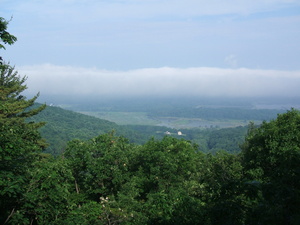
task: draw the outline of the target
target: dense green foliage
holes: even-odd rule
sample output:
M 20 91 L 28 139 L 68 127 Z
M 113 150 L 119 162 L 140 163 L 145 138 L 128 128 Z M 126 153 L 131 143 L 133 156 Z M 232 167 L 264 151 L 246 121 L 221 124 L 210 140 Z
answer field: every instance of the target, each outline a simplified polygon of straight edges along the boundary
M 300 121 L 300 111 L 292 110 L 284 114 L 279 115 L 277 119 L 268 123 L 264 122 L 259 129 L 250 129 L 246 141 L 243 146 L 243 165 L 245 169 L 245 174 L 248 179 L 256 181 L 261 191 L 261 204 L 255 209 L 255 213 L 261 216 L 261 221 L 265 224 L 299 224 L 300 220 L 300 212 L 298 208 L 300 205 Z
M 149 138 L 154 137 L 161 140 L 165 135 L 164 132 L 169 129 L 177 134 L 177 130 L 164 127 L 150 126 L 143 126 L 117 125 L 116 123 L 86 115 L 57 107 L 53 106 L 47 106 L 43 111 L 27 120 L 28 122 L 32 121 L 37 122 L 46 122 L 45 126 L 40 129 L 42 137 L 46 139 L 49 145 L 45 152 L 55 155 L 60 155 L 66 147 L 68 141 L 75 139 L 86 140 L 90 139 L 94 137 L 114 130 L 118 136 L 123 136 L 130 140 L 131 143 L 143 144 L 149 140 Z M 41 105 L 39 104 L 35 104 L 35 108 Z M 160 129 L 160 133 L 156 131 Z
M 43 224 L 205 224 L 209 225 L 216 224 L 300 224 L 298 207 L 300 203 L 299 192 L 299 169 L 300 149 L 299 134 L 300 114 L 297 110 L 291 110 L 272 121 L 263 123 L 260 127 L 250 126 L 249 130 L 240 154 L 231 154 L 220 150 L 215 154 L 210 154 L 199 152 L 198 147 L 187 140 L 166 136 L 161 140 L 150 139 L 144 145 L 138 145 L 131 143 L 125 138 L 116 136 L 112 133 L 107 133 L 86 141 L 76 140 L 70 141 L 63 155 L 55 159 L 47 155 L 38 157 L 28 175 L 29 182 L 24 184 L 23 205 L 8 219 L 8 224 L 26 224 L 30 223 Z
M 22 197 L 25 191 L 24 186 L 28 181 L 28 170 L 39 156 L 39 152 L 45 147 L 45 143 L 41 138 L 38 129 L 44 123 L 28 123 L 24 120 L 29 117 L 34 115 L 43 110 L 45 106 L 41 106 L 30 110 L 25 110 L 29 107 L 33 105 L 37 97 L 28 100 L 23 96 L 20 93 L 26 89 L 26 85 L 24 84 L 26 77 L 21 78 L 14 70 L 14 68 L 6 64 L 0 65 L 0 196 L 1 200 L 0 205 L 0 211 L 3 212 L 0 216 L 0 221 L 3 223 L 9 214 L 15 212 L 22 204 Z
M 41 134 L 47 141 L 49 145 L 45 152 L 50 153 L 54 155 L 58 155 L 62 153 L 66 146 L 68 141 L 75 139 L 87 140 L 98 135 L 103 134 L 112 130 L 118 130 L 118 134 L 121 135 L 125 133 L 120 126 L 112 122 L 107 121 L 88 116 L 78 113 L 67 110 L 62 109 L 58 107 L 49 106 L 40 113 L 27 120 L 32 121 L 39 122 L 46 121 L 46 125 L 40 129 Z

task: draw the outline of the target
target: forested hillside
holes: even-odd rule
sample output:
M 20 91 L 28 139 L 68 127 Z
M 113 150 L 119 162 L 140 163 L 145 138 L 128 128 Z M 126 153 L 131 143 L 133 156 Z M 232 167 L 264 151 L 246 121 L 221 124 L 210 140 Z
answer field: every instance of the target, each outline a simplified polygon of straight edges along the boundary
M 120 126 L 115 123 L 79 113 L 52 106 L 47 106 L 44 110 L 37 115 L 32 117 L 27 121 L 42 122 L 42 121 L 47 123 L 40 130 L 42 136 L 47 142 L 49 144 L 45 151 L 54 155 L 58 155 L 63 152 L 68 142 L 74 139 L 87 140 L 98 135 L 114 131 L 116 135 L 126 137 L 131 143 L 142 144 L 146 143 L 151 138 L 162 139 L 168 130 L 169 135 L 181 139 L 181 138 L 192 141 L 197 144 L 199 151 L 208 152 L 215 152 L 219 150 L 224 150 L 228 152 L 235 153 L 240 152 L 239 144 L 243 142 L 248 127 L 243 127 L 220 129 L 183 129 L 179 131 L 183 134 L 178 136 L 178 130 L 165 127 L 140 125 L 126 125 Z M 36 104 L 34 107 L 40 106 L 40 104 Z
M 49 144 L 49 146 L 46 150 L 46 152 L 56 155 L 60 154 L 66 146 L 67 142 L 71 140 L 76 139 L 86 140 L 104 133 L 113 131 L 113 130 L 117 132 L 117 135 L 121 135 L 130 134 L 130 130 L 126 131 L 115 123 L 74 112 L 57 107 L 51 106 L 47 106 L 45 110 L 29 119 L 28 121 L 33 121 L 38 122 L 42 121 L 46 122 L 45 126 L 40 129 L 43 138 L 45 138 Z
M 223 128 L 221 129 L 215 128 L 199 129 L 201 128 L 185 129 L 180 129 L 181 135 L 178 135 L 178 130 L 166 127 L 151 126 L 143 125 L 127 125 L 123 127 L 125 127 L 135 131 L 140 134 L 144 134 L 145 140 L 143 140 L 142 144 L 146 142 L 149 138 L 153 137 L 157 139 L 161 139 L 167 135 L 180 139 L 188 140 L 198 145 L 198 150 L 207 153 L 214 153 L 220 150 L 223 150 L 230 153 L 236 153 L 240 152 L 239 146 L 244 140 L 248 130 L 248 126 L 242 126 L 230 128 Z M 167 130 L 168 134 L 165 134 Z
M 87 140 L 104 133 L 112 132 L 116 135 L 126 137 L 133 143 L 142 144 L 149 140 L 149 138 L 154 137 L 161 139 L 165 135 L 163 131 L 168 129 L 166 127 L 136 126 L 120 126 L 115 123 L 79 113 L 53 106 L 47 106 L 43 111 L 27 120 L 29 122 L 45 122 L 45 125 L 40 130 L 42 137 L 48 142 L 48 146 L 44 152 L 53 154 L 54 155 L 60 155 L 66 147 L 68 142 L 75 139 L 83 140 Z M 32 108 L 40 106 L 42 104 L 36 104 Z M 160 130 L 163 132 L 157 133 L 157 130 Z

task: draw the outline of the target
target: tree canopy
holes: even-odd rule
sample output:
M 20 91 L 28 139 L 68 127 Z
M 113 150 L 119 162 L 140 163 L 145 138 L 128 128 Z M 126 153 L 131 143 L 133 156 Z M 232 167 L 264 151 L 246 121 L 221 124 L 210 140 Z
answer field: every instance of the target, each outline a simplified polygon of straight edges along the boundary
M 265 122 L 257 129 L 251 128 L 244 144 L 242 148 L 243 163 L 246 176 L 253 184 L 257 184 L 260 189 L 262 196 L 261 203 L 256 210 L 257 214 L 261 215 L 261 222 L 265 224 L 298 224 L 300 221 L 300 214 L 297 206 L 300 205 L 300 129 L 300 112 L 294 109 L 286 113 L 278 115 L 277 119 L 269 122 Z

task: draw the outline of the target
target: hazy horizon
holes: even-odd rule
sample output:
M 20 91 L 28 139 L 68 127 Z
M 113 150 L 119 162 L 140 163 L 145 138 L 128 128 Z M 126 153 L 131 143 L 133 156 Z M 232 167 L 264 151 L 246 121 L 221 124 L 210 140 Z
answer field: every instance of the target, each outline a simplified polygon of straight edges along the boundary
M 13 16 L 7 30 L 19 40 L 0 54 L 4 60 L 16 66 L 21 76 L 27 75 L 28 95 L 33 95 L 40 91 L 41 96 L 59 96 L 120 98 L 147 97 L 170 97 L 174 96 L 195 97 L 300 97 L 299 85 L 300 81 L 300 44 L 300 0 L 267 0 L 225 1 L 215 0 L 207 2 L 190 0 L 184 1 L 175 0 L 153 1 L 148 0 L 136 1 L 55 0 L 51 1 L 21 0 L 1 0 L 0 16 L 8 20 Z

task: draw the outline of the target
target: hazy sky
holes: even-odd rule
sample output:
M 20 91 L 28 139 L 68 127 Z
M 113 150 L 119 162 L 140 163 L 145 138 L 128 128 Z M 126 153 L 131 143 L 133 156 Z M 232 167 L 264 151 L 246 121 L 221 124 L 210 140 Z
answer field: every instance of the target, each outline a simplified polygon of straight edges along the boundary
M 9 25 L 9 31 L 19 39 L 14 46 L 8 46 L 6 51 L 1 50 L 2 57 L 16 66 L 21 75 L 28 75 L 28 89 L 33 92 L 39 91 L 43 94 L 69 94 L 121 95 L 173 95 L 244 96 L 273 95 L 300 96 L 300 0 L 183 0 L 42 0 L 0 0 L 0 16 L 8 19 L 13 18 Z

